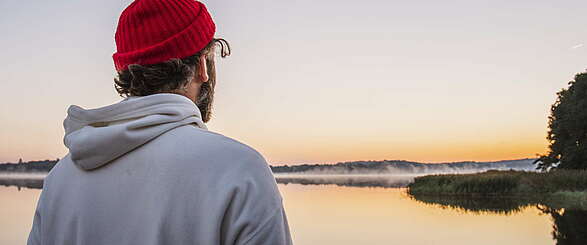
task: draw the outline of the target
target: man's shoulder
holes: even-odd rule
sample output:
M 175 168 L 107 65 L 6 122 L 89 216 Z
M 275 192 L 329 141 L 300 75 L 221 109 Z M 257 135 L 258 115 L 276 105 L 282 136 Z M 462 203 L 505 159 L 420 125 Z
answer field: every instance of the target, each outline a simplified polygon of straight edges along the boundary
M 211 131 L 202 129 L 189 125 L 185 125 L 172 130 L 161 136 L 161 144 L 170 141 L 174 143 L 169 145 L 179 146 L 178 150 L 187 154 L 191 158 L 198 158 L 205 157 L 212 161 L 231 161 L 231 164 L 246 163 L 266 166 L 267 164 L 263 156 L 254 148 L 233 138 Z
M 261 155 L 258 151 L 252 147 L 246 144 L 235 139 L 213 131 L 202 129 L 189 125 L 184 125 L 186 126 L 179 127 L 173 130 L 175 135 L 181 137 L 190 145 L 194 144 L 197 145 L 203 144 L 207 147 L 214 148 L 220 148 L 224 150 L 230 150 L 239 152 L 243 154 Z
M 230 181 L 235 183 L 254 182 L 260 182 L 275 181 L 270 168 L 265 158 L 256 150 L 250 146 L 237 140 L 212 131 L 206 130 L 191 126 L 182 126 L 166 133 L 158 147 L 164 147 L 168 149 L 167 152 L 174 152 L 174 158 L 179 160 L 176 163 L 179 169 L 183 169 L 189 173 L 188 169 L 201 167 L 210 174 L 216 176 L 232 176 Z

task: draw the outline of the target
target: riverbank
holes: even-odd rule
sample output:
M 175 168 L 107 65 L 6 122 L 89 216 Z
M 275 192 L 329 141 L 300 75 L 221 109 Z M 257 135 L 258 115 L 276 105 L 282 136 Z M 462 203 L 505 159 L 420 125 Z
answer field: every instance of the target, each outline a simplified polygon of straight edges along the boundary
M 469 174 L 433 175 L 414 178 L 414 182 L 408 185 L 408 194 L 417 199 L 426 200 L 431 198 L 457 196 L 461 199 L 465 197 L 482 198 L 504 198 L 515 199 L 526 204 L 543 204 L 551 207 L 587 209 L 587 170 L 558 170 L 545 173 L 514 171 L 490 171 L 482 173 Z

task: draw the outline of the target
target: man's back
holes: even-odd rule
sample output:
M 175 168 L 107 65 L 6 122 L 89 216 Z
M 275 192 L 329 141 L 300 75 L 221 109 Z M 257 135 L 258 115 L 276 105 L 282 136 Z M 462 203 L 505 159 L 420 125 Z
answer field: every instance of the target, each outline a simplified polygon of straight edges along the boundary
M 162 113 L 159 106 L 158 112 L 139 116 L 130 114 L 125 118 L 116 118 L 110 122 L 91 123 L 70 135 L 69 144 L 80 144 L 81 149 L 106 143 L 111 147 L 97 147 L 91 151 L 70 149 L 70 153 L 60 161 L 45 180 L 34 223 L 29 239 L 29 244 L 142 244 L 146 245 L 165 244 L 290 244 L 291 240 L 281 198 L 268 165 L 260 154 L 248 146 L 197 126 L 202 124 L 188 122 L 169 129 L 164 125 L 185 121 L 185 113 L 178 113 L 177 121 L 169 119 L 169 112 Z M 187 98 L 172 94 L 161 94 L 139 98 L 144 101 L 156 98 L 168 100 L 187 105 L 191 103 Z M 91 137 L 94 130 L 102 130 L 99 135 L 107 135 L 108 127 L 115 127 L 114 139 L 104 138 L 112 141 L 100 142 Z M 147 140 L 144 143 L 121 154 L 120 146 L 137 144 L 136 140 Z M 140 105 L 129 105 L 139 100 L 135 99 L 126 105 L 134 111 L 141 111 Z M 145 134 L 158 134 L 150 140 Z M 97 121 L 94 116 L 79 113 Z M 116 159 L 104 162 L 110 156 Z

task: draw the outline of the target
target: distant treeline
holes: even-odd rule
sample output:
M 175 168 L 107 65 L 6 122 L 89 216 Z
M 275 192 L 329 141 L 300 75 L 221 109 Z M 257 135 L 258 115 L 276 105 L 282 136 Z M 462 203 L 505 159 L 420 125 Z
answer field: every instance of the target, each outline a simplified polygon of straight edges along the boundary
M 492 162 L 479 162 L 469 161 L 463 162 L 441 163 L 431 164 L 400 160 L 365 161 L 342 162 L 334 164 L 307 164 L 295 165 L 271 166 L 273 173 L 321 173 L 325 174 L 332 173 L 342 174 L 349 173 L 367 173 L 371 174 L 376 173 L 383 174 L 392 172 L 411 173 L 436 172 L 447 172 L 478 171 L 494 169 L 507 170 L 511 169 L 522 170 L 533 170 L 535 166 L 531 163 L 536 159 L 521 159 L 517 160 L 508 160 Z M 47 160 L 23 162 L 19 159 L 19 163 L 4 163 L 0 164 L 0 172 L 49 172 L 60 159 L 55 160 Z
M 335 174 L 343 174 L 352 173 L 356 174 L 367 173 L 371 174 L 375 173 L 379 174 L 392 173 L 405 173 L 448 172 L 479 171 L 496 169 L 501 170 L 507 170 L 511 169 L 522 170 L 526 170 L 530 171 L 535 169 L 534 163 L 535 159 L 521 159 L 517 160 L 509 160 L 490 162 L 476 162 L 472 161 L 443 163 L 423 163 L 401 160 L 365 161 L 342 162 L 334 164 L 311 164 L 272 166 L 271 168 L 274 173 L 312 173 Z
M 0 172 L 49 172 L 55 165 L 59 160 L 59 159 L 55 160 L 45 160 L 35 161 L 23 162 L 20 159 L 18 163 L 4 163 L 0 164 Z

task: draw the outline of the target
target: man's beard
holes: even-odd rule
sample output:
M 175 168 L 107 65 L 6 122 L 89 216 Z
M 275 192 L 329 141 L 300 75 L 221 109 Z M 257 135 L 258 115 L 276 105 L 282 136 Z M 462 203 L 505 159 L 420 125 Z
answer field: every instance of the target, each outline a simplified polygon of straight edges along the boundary
M 209 64 L 208 71 L 209 80 L 201 85 L 199 93 L 195 103 L 201 113 L 202 120 L 206 123 L 211 119 L 213 99 L 214 97 L 214 90 L 216 83 L 216 78 L 214 60 L 212 59 L 207 59 L 207 63 Z

